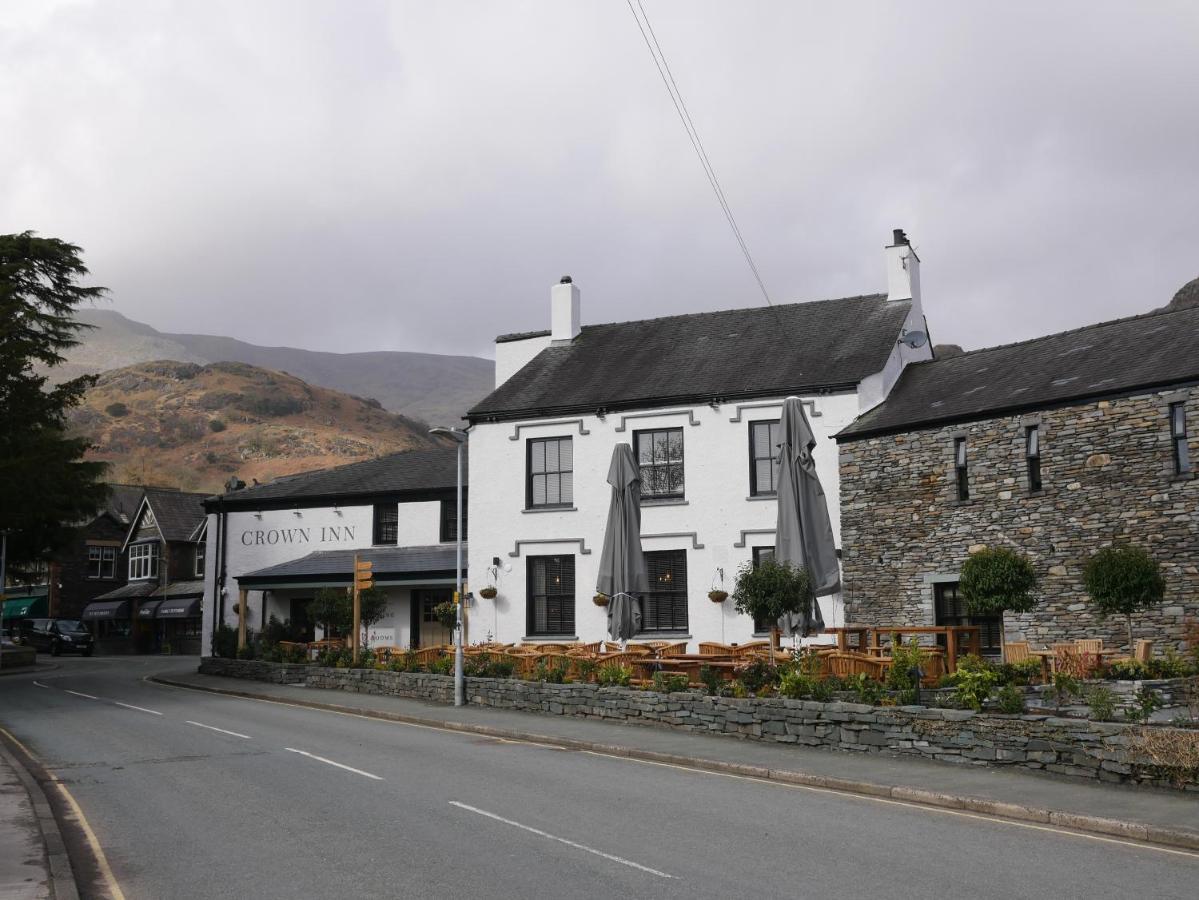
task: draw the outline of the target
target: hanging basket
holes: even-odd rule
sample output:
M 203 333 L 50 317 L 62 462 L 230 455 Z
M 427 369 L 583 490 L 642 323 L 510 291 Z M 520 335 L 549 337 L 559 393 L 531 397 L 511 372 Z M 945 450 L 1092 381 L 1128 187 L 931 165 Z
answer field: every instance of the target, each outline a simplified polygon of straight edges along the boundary
M 606 594 L 598 593 L 593 596 L 593 603 L 597 606 L 602 607 L 606 607 L 609 603 L 610 598 Z
M 722 603 L 729 597 L 728 592 L 721 590 L 714 590 L 709 592 L 708 596 L 711 601 L 715 603 Z
M 480 596 L 485 599 L 493 599 L 497 596 L 498 592 L 497 588 L 492 586 L 482 588 L 479 592 Z

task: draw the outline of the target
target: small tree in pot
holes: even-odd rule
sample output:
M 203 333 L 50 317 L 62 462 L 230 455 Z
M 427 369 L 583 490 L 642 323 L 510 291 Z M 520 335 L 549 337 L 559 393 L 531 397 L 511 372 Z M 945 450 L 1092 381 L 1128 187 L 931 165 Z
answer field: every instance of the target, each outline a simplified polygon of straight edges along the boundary
M 968 558 L 961 568 L 959 587 L 968 612 L 974 616 L 999 616 L 1001 645 L 1005 644 L 1005 630 L 1002 615 L 1007 611 L 1026 613 L 1032 609 L 1036 601 L 1033 593 L 1036 583 L 1036 575 L 1032 565 L 1026 557 L 1010 548 L 984 548 Z
M 1100 549 L 1088 561 L 1084 570 L 1084 585 L 1102 618 L 1112 615 L 1124 615 L 1126 619 L 1129 648 L 1133 647 L 1132 616 L 1138 611 L 1163 602 L 1165 592 L 1165 584 L 1157 563 L 1143 548 L 1127 546 Z
M 323 628 L 324 636 L 329 639 L 333 634 L 344 635 L 352 626 L 352 601 L 344 589 L 334 588 L 323 588 L 315 592 L 314 599 L 307 604 L 308 619 Z
M 806 569 L 797 568 L 786 562 L 781 563 L 772 558 L 767 558 L 755 565 L 751 562 L 744 563 L 739 570 L 733 594 L 734 605 L 738 612 L 751 616 L 757 621 L 768 621 L 772 624 L 771 657 L 773 663 L 774 646 L 777 642 L 778 620 L 785 615 L 798 614 L 809 600 L 811 589 L 810 579 Z
M 364 633 L 368 635 L 372 626 L 384 618 L 387 614 L 388 598 L 386 592 L 381 589 L 373 587 L 359 592 L 359 613 L 360 625 Z M 363 639 L 361 647 L 365 650 L 368 643 Z

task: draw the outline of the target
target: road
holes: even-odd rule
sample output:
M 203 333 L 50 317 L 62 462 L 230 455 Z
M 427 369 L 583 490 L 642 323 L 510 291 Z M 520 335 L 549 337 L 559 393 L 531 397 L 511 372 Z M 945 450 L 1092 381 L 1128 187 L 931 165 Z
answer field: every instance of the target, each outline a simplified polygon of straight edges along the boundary
M 992 897 L 1195 898 L 1199 856 L 1027 825 L 586 753 L 171 688 L 143 680 L 160 668 L 179 665 L 166 659 L 62 659 L 59 668 L 41 675 L 0 678 L 0 722 L 66 784 L 88 819 L 127 898 L 468 897 L 510 898 L 683 897 Z

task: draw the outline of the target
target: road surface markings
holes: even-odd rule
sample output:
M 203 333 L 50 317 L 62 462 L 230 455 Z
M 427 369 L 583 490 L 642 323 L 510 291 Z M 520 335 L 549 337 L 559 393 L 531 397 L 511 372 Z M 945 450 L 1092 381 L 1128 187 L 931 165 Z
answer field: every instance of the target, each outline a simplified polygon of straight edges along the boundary
M 536 835 L 600 857 L 662 878 L 670 879 L 676 877 L 669 874 L 612 854 L 554 835 L 533 827 L 508 819 L 487 811 L 456 801 L 449 801 L 450 805 L 466 810 Z
M 93 700 L 99 700 L 100 698 L 92 695 L 67 689 L 63 689 L 66 693 L 74 695 L 80 697 Z
M 283 749 L 327 764 L 371 779 L 380 781 L 385 780 L 381 777 L 337 762 L 302 750 L 288 747 Z
M 34 680 L 32 683 L 36 686 L 42 688 L 49 688 L 49 686 L 38 681 Z
M 56 774 L 43 766 L 42 768 L 67 803 L 88 844 L 100 875 L 107 884 L 110 900 L 127 900 L 112 870 L 101 845 L 78 803 Z M 1 732 L 31 760 L 37 759 L 29 749 L 7 730 L 0 728 Z
M 160 716 L 163 715 L 161 712 L 130 704 L 118 701 L 113 701 L 116 705 L 130 709 Z
M 186 723 L 187 724 L 243 739 L 252 739 L 249 735 L 227 730 L 195 721 L 187 720 Z
M 1189 850 L 1172 848 L 1150 843 L 1121 839 L 1002 817 L 855 793 L 835 789 L 790 783 L 747 775 L 736 774 L 635 758 L 588 750 L 582 750 L 585 754 L 604 757 L 614 760 L 675 769 L 696 774 L 753 782 L 772 787 L 835 795 L 850 799 L 902 807 L 922 812 L 949 815 L 1003 825 L 1046 832 L 1104 843 L 1115 844 L 1137 849 L 1193 858 L 1199 858 L 1199 854 Z

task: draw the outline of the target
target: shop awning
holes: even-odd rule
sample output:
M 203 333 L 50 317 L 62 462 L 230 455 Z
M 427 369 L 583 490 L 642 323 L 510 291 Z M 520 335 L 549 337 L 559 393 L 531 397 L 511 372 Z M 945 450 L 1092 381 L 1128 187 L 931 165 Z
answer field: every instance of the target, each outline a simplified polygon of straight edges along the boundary
M 137 614 L 137 619 L 150 619 L 154 618 L 156 612 L 161 604 L 161 600 L 150 600 L 142 603 L 139 608 Z
M 199 618 L 201 614 L 201 600 L 197 597 L 191 598 L 180 598 L 164 600 L 158 607 L 156 618 L 161 619 L 172 619 Z
M 118 600 L 116 601 L 107 601 L 93 602 L 84 608 L 81 618 L 84 621 L 130 619 L 130 603 L 126 600 Z
M 48 600 L 46 596 L 29 596 L 6 599 L 3 604 L 2 614 L 4 619 L 11 619 L 27 617 L 45 617 L 48 613 Z
M 377 547 L 351 550 L 316 551 L 303 557 L 237 576 L 238 588 L 259 590 L 295 587 L 349 586 L 355 555 L 363 560 L 372 562 L 375 585 L 403 584 L 452 583 L 454 578 L 456 546 L 452 544 L 400 547 Z

